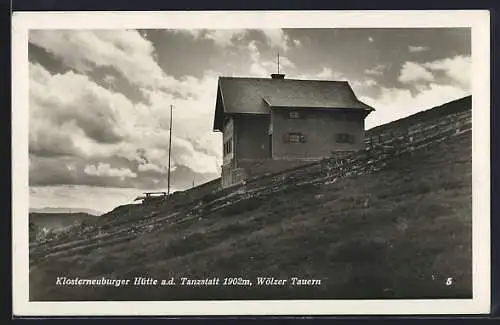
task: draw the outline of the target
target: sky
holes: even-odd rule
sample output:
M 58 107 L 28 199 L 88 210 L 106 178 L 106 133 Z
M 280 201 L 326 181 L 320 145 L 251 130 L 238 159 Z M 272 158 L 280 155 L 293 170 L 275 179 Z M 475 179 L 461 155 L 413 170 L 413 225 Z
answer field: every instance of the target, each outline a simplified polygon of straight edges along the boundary
M 167 182 L 170 105 L 173 105 L 172 153 L 171 161 L 171 189 L 181 190 L 219 177 L 222 163 L 222 135 L 212 130 L 218 76 L 267 77 L 277 71 L 277 53 L 280 53 L 280 71 L 291 79 L 347 80 L 359 99 L 376 109 L 364 121 L 367 129 L 470 94 L 471 39 L 469 28 L 358 29 L 244 29 L 198 30 L 194 29 L 148 30 L 30 30 L 29 35 L 29 166 L 30 206 L 34 208 L 51 207 L 87 208 L 106 212 L 118 205 L 132 202 L 135 196 L 146 190 L 166 189 Z

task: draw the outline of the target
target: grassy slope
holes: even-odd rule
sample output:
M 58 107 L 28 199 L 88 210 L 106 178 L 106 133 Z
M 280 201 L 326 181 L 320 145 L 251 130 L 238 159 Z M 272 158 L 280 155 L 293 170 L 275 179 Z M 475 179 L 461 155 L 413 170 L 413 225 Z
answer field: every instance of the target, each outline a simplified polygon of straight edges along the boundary
M 470 297 L 472 292 L 471 239 L 471 135 L 466 133 L 414 155 L 400 158 L 373 175 L 341 179 L 333 184 L 307 185 L 240 202 L 192 221 L 170 225 L 166 223 L 141 236 L 121 243 L 40 260 L 30 269 L 30 295 L 32 300 L 131 300 L 281 298 L 379 298 Z M 55 276 L 103 276 L 123 278 L 146 275 L 166 280 L 171 277 L 242 276 L 255 281 L 255 276 L 272 276 L 286 279 L 292 276 L 322 279 L 321 287 L 248 288 L 228 287 L 193 288 L 189 290 L 185 287 L 81 288 L 55 286 Z M 172 211 L 156 211 L 156 216 L 165 216 Z M 453 277 L 453 285 L 445 284 L 447 277 Z M 143 217 L 151 213 L 143 210 Z

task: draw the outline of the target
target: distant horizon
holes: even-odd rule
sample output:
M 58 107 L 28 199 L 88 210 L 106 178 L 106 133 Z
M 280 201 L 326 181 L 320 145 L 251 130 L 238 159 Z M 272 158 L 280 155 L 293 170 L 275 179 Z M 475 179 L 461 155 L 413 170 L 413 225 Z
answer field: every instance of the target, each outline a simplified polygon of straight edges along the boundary
M 47 207 L 39 208 L 31 208 L 29 209 L 29 213 L 45 213 L 50 214 L 55 213 L 53 214 L 62 213 L 86 213 L 92 215 L 98 216 L 103 214 L 103 211 L 93 210 L 94 209 L 80 208 L 69 208 L 61 207 L 49 206 L 45 206 Z
M 139 196 L 144 192 L 151 191 L 158 191 L 158 189 L 122 188 L 79 185 L 57 185 L 53 186 L 30 186 L 30 200 L 29 211 L 47 209 L 65 209 L 97 211 L 103 214 L 108 212 L 119 206 L 129 204 L 135 204 L 134 199 Z M 180 189 L 171 189 L 171 193 L 182 190 Z

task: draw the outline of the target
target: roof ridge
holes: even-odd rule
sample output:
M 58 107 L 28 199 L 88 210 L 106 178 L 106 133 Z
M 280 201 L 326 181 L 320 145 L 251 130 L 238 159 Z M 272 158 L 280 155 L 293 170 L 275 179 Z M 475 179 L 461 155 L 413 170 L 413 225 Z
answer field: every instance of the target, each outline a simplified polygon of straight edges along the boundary
M 303 81 L 310 82 L 328 82 L 345 83 L 349 84 L 349 80 L 334 80 L 314 79 L 295 79 L 291 78 L 279 79 L 275 79 L 263 77 L 245 77 L 225 76 L 219 76 L 218 79 L 229 79 L 250 80 L 260 80 L 271 81 L 275 81 L 279 80 L 279 82 L 288 81 L 300 81 L 305 82 Z

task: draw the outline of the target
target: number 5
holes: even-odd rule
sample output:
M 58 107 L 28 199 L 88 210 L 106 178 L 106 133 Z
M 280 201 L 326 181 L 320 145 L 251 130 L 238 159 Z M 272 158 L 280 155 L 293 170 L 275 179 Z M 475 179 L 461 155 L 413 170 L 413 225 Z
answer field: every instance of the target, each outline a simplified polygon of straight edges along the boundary
M 446 283 L 447 287 L 448 286 L 452 285 L 453 281 L 453 279 L 454 278 L 451 277 L 447 278 Z

